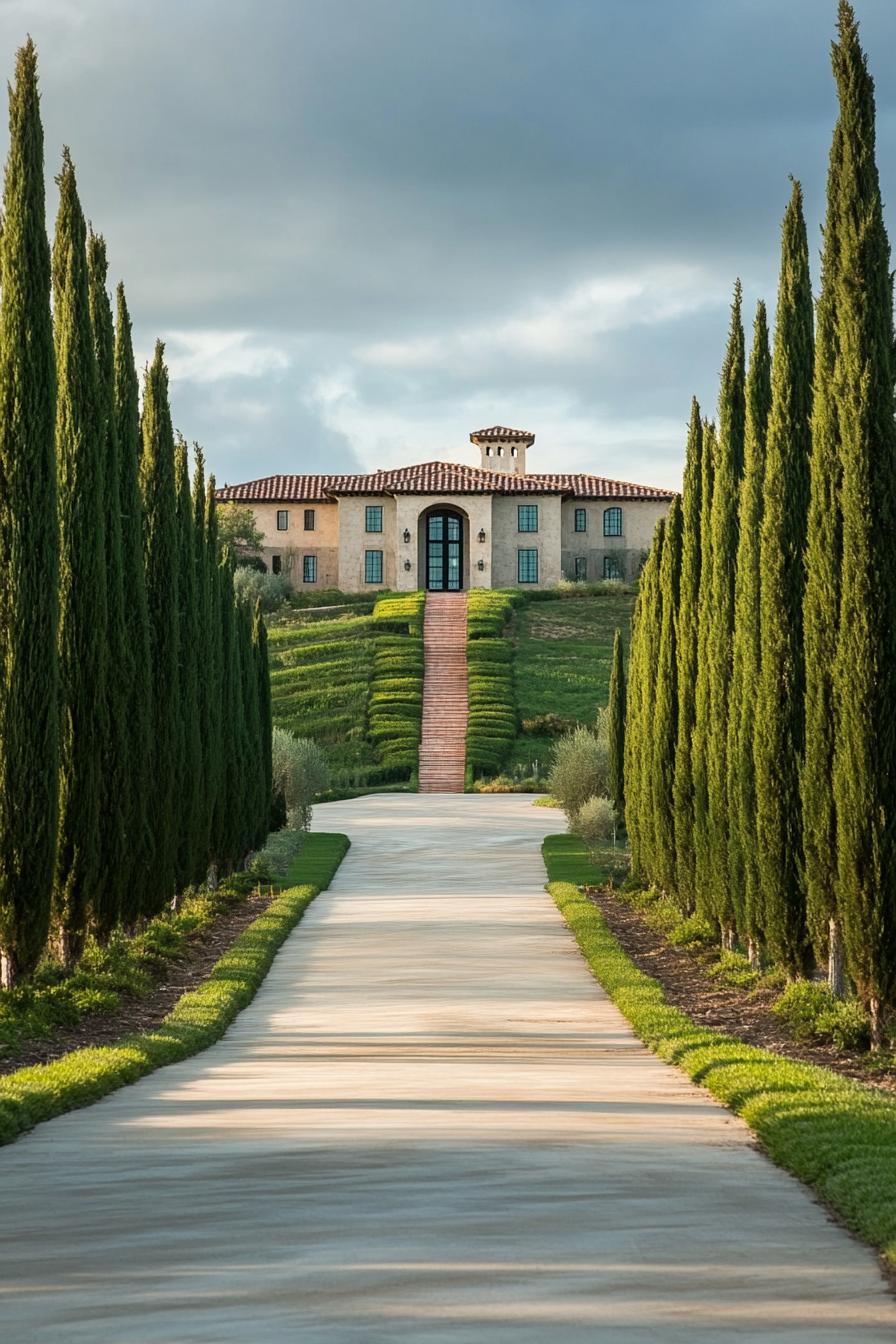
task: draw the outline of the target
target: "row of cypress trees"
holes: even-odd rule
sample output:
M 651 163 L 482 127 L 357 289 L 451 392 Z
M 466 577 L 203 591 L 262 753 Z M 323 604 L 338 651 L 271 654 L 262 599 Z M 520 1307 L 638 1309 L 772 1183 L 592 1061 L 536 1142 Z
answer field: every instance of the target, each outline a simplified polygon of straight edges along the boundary
M 211 864 L 229 870 L 266 836 L 271 797 L 270 700 L 264 625 L 234 599 L 232 562 L 218 547 L 213 479 L 206 485 L 202 452 L 197 448 L 191 485 L 187 445 L 173 434 L 162 344 L 146 370 L 141 411 L 125 290 L 118 285 L 115 316 L 108 295 L 105 241 L 85 226 L 70 154 L 64 151 L 52 254 L 46 234 L 43 144 L 34 46 L 30 41 L 19 51 L 10 101 L 10 147 L 5 178 L 0 262 L 0 963 L 6 988 L 29 975 L 51 941 L 65 967 L 75 963 L 91 930 L 102 940 L 116 927 L 156 913 L 186 886 L 204 879 Z
M 881 1044 L 885 1012 L 896 1002 L 896 492 L 893 295 L 875 152 L 874 93 L 852 6 L 841 0 L 832 63 L 841 106 L 830 155 L 820 297 L 814 314 L 801 188 L 794 182 L 782 229 L 782 255 L 772 353 L 763 303 L 757 307 L 748 369 L 738 283 L 722 376 L 717 427 L 692 403 L 683 492 L 659 527 L 642 576 L 633 623 L 625 761 L 626 816 L 635 870 L 673 895 L 683 909 L 713 919 L 727 948 L 739 938 L 756 964 L 762 946 L 796 978 L 826 958 L 832 989 L 842 993 L 845 969 L 870 1015 L 873 1043 Z

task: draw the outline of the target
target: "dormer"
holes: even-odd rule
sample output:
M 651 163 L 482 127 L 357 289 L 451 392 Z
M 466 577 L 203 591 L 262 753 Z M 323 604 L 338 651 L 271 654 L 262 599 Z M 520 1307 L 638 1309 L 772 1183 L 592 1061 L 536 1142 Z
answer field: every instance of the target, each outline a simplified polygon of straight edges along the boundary
M 469 441 L 480 448 L 481 456 L 481 468 L 521 476 L 526 474 L 526 451 L 534 442 L 535 435 L 524 431 L 497 426 L 471 433 Z

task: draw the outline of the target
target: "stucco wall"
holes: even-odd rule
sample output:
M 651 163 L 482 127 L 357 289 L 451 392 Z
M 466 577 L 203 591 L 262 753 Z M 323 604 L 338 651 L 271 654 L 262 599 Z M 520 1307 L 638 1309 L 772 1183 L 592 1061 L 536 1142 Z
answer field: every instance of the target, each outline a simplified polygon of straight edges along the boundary
M 374 592 L 381 587 L 395 588 L 397 580 L 396 533 L 396 500 L 391 496 L 343 496 L 339 498 L 339 587 L 345 592 L 368 591 Z M 368 584 L 365 580 L 365 553 L 368 549 L 383 551 L 383 583 Z M 368 533 L 365 528 L 367 506 L 381 506 L 383 511 L 383 530 L 379 533 Z
M 492 587 L 498 588 L 518 586 L 518 550 L 522 548 L 535 548 L 539 555 L 538 583 L 534 587 L 544 588 L 556 584 L 562 576 L 561 563 L 561 500 L 558 495 L 495 496 L 493 502 Z M 538 505 L 538 531 L 534 533 L 520 533 L 518 529 L 518 507 L 522 504 Z
M 611 555 L 617 558 L 624 579 L 631 580 L 637 576 L 644 553 L 650 549 L 657 521 L 669 512 L 668 501 L 638 500 L 604 500 L 568 500 L 562 504 L 562 566 L 564 575 L 569 578 L 575 577 L 575 557 L 585 557 L 587 562 L 587 580 L 595 580 L 604 578 L 604 556 Z M 622 511 L 622 536 L 603 536 L 604 510 L 618 506 Z M 575 533 L 575 509 L 584 507 L 586 511 L 586 533 Z
M 274 556 L 280 556 L 281 571 L 295 588 L 301 590 L 334 587 L 338 585 L 338 542 L 339 530 L 338 509 L 335 504 L 310 501 L 306 503 L 260 503 L 252 506 L 257 526 L 263 535 L 262 557 L 270 571 Z M 303 581 L 303 558 L 307 554 L 317 558 L 317 581 L 306 585 Z M 286 510 L 288 517 L 288 527 L 284 532 L 277 529 L 277 511 Z M 305 509 L 314 509 L 315 525 L 313 530 L 306 530 L 304 526 Z

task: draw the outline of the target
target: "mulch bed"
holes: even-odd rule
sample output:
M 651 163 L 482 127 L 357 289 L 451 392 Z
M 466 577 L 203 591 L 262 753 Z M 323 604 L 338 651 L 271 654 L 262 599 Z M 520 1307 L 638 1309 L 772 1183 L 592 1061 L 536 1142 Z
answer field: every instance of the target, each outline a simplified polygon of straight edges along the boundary
M 610 890 L 587 887 L 586 894 L 600 910 L 618 942 L 636 965 L 661 983 L 669 1002 L 702 1026 L 794 1060 L 819 1065 L 876 1088 L 896 1093 L 896 1067 L 869 1072 L 867 1052 L 839 1050 L 821 1041 L 796 1041 L 770 1011 L 778 992 L 774 990 L 751 992 L 723 984 L 707 976 L 697 955 L 674 947 L 648 927 L 639 913 L 625 905 Z
M 50 1038 L 29 1040 L 13 1053 L 0 1059 L 0 1076 L 29 1065 L 46 1064 L 73 1050 L 85 1047 L 114 1045 L 126 1036 L 153 1028 L 160 1023 L 183 994 L 196 988 L 206 979 L 212 968 L 241 934 L 268 906 L 275 897 L 268 892 L 253 893 L 211 927 L 191 938 L 186 956 L 169 967 L 167 976 L 144 998 L 123 996 L 114 1012 L 107 1014 L 88 1014 L 76 1027 L 59 1029 Z

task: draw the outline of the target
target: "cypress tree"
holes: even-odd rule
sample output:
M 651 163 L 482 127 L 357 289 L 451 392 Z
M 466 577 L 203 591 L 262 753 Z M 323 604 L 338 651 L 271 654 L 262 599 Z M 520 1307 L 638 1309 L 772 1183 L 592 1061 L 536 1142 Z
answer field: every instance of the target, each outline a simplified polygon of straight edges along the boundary
M 206 775 L 210 804 L 209 875 L 212 885 L 216 885 L 218 872 L 224 860 L 225 812 L 225 747 L 227 736 L 220 727 L 226 720 L 225 687 L 225 628 L 223 612 L 223 590 L 215 495 L 215 479 L 213 475 L 209 479 L 206 497 L 206 563 L 209 579 L 209 622 L 210 634 L 206 673 L 209 688 L 210 716 L 215 729 L 206 745 Z
M 626 686 L 621 634 L 617 628 L 614 637 L 608 704 L 609 765 L 609 787 L 617 817 L 622 821 L 624 814 L 624 764 L 626 721 Z
M 691 765 L 693 800 L 694 906 L 705 917 L 712 916 L 708 786 L 708 728 L 710 717 L 712 685 L 709 660 L 709 643 L 713 612 L 712 599 L 713 547 L 712 524 L 712 505 L 718 449 L 716 429 L 712 422 L 704 421 L 703 438 L 700 527 L 700 546 L 701 558 L 697 614 L 694 728 L 691 751 Z
M 56 449 L 59 478 L 60 532 L 60 614 L 59 637 L 62 718 L 60 741 L 60 810 L 54 909 L 62 965 L 71 967 L 83 948 L 91 902 L 102 881 L 101 825 L 108 726 L 107 699 L 107 611 L 105 549 L 105 445 L 89 306 L 85 224 L 78 197 L 73 163 L 66 149 L 59 179 L 60 201 L 53 252 L 54 328 L 58 390 L 56 412 Z
M 842 934 L 836 905 L 837 835 L 833 787 L 834 717 L 833 667 L 838 643 L 842 547 L 839 406 L 833 383 L 837 361 L 837 325 L 835 319 L 839 262 L 837 236 L 844 172 L 844 124 L 842 115 L 835 127 L 830 154 L 820 293 L 817 305 L 810 485 L 806 551 L 806 583 L 804 599 L 805 701 L 806 746 L 801 779 L 806 900 L 809 930 L 818 957 L 827 956 L 829 985 L 838 996 L 844 989 Z
M 125 798 L 129 852 L 128 881 L 121 886 L 119 915 L 126 928 L 132 929 L 138 918 L 152 906 L 156 884 L 151 817 L 154 807 L 152 687 L 149 623 L 144 565 L 144 518 L 139 476 L 141 447 L 137 375 L 134 360 L 130 321 L 123 284 L 118 284 L 116 296 L 116 321 L 114 351 L 114 399 L 115 433 L 118 451 L 124 639 L 118 676 L 127 702 L 124 710 L 128 741 L 126 752 L 128 770 L 117 779 Z
M 651 559 L 649 555 L 640 575 L 637 595 L 632 614 L 629 650 L 629 671 L 626 733 L 624 743 L 624 777 L 625 825 L 629 841 L 632 876 L 642 878 L 640 817 L 637 804 L 640 794 L 638 734 L 640 727 L 643 693 L 642 665 L 643 661 L 643 640 L 642 613 L 645 602 L 645 575 L 649 570 Z
M 272 756 L 272 709 L 267 637 L 260 601 L 257 600 L 254 612 L 252 636 L 259 712 L 259 724 L 261 747 L 261 775 L 258 826 L 253 847 L 262 847 L 270 829 L 270 820 L 273 797 Z M 624 720 L 624 685 L 623 681 L 622 715 Z M 619 768 L 621 776 L 622 763 L 620 751 Z
M 765 934 L 774 953 L 792 976 L 805 970 L 807 950 L 802 852 L 802 826 L 799 777 L 804 747 L 804 665 L 802 623 L 804 588 L 804 554 L 807 522 L 814 347 L 813 312 L 808 250 L 800 184 L 795 181 L 782 228 L 782 256 L 772 371 L 772 404 L 768 424 L 763 515 L 760 536 L 761 586 L 758 637 L 762 653 L 755 714 L 754 752 L 759 873 L 761 878 Z
M 839 94 L 842 157 L 828 210 L 835 215 L 836 257 L 834 311 L 837 344 L 834 377 L 840 444 L 842 520 L 842 566 L 839 635 L 834 667 L 835 712 L 834 779 L 838 848 L 837 905 L 842 921 L 848 968 L 870 1016 L 873 1049 L 882 1045 L 885 1013 L 896 996 L 896 670 L 896 435 L 894 395 L 892 280 L 875 153 L 874 92 L 851 4 L 840 0 L 838 41 L 833 47 L 833 66 Z
M 122 536 L 121 477 L 115 408 L 115 340 L 111 307 L 106 288 L 107 263 L 104 239 L 90 231 L 87 246 L 89 304 L 97 372 L 98 411 L 103 455 L 103 516 L 106 582 L 107 729 L 102 764 L 101 837 L 101 862 L 99 880 L 93 894 L 92 925 L 98 937 L 103 942 L 119 920 L 124 892 L 131 881 L 131 736 L 128 722 L 131 689 L 124 676 L 127 654 Z
M 260 822 L 264 771 L 259 683 L 254 653 L 253 634 L 253 616 L 247 604 L 242 601 L 238 603 L 239 626 L 239 645 L 241 672 L 244 738 L 242 783 L 243 795 L 243 826 L 240 850 L 242 856 L 257 847 Z
M 152 751 L 151 755 L 152 799 L 148 801 L 152 818 L 153 883 L 144 914 L 155 914 L 174 896 L 177 874 L 180 801 L 177 795 L 181 749 L 179 651 L 179 569 L 180 557 L 174 460 L 174 444 L 168 397 L 168 379 L 163 344 L 159 341 L 145 375 L 143 400 L 141 478 L 145 515 L 145 572 L 150 635 L 152 690 Z
M 0 982 L 6 989 L 33 970 L 46 944 L 55 864 L 59 770 L 58 733 L 57 577 L 58 573 L 57 492 L 54 452 L 55 368 L 50 303 L 51 274 L 49 246 L 46 233 L 43 146 L 34 44 L 29 40 L 17 54 L 15 82 L 9 93 L 10 148 L 5 171 L 2 239 L 0 243 L 0 609 L 0 889 Z
M 672 503 L 665 527 L 659 583 L 661 617 L 656 658 L 655 693 L 653 698 L 650 782 L 652 793 L 653 845 L 652 855 L 655 881 L 666 892 L 674 889 L 676 864 L 674 829 L 674 773 L 678 706 L 676 629 L 679 609 L 682 550 L 682 512 L 680 498 L 676 497 Z
M 740 281 L 736 282 L 729 339 L 721 377 L 718 446 L 711 514 L 712 546 L 711 608 L 707 650 L 710 683 L 709 716 L 706 726 L 707 832 L 707 875 L 710 885 L 708 903 L 721 929 L 723 945 L 732 946 L 734 930 L 734 911 L 729 882 L 729 840 L 727 743 L 729 703 L 733 653 L 735 567 L 738 547 L 738 508 L 744 457 L 745 421 L 745 348 L 741 317 L 742 295 Z
M 207 528 L 208 524 L 204 453 L 200 445 L 194 443 L 194 469 L 192 485 L 193 535 L 198 627 L 198 707 L 200 731 L 200 806 L 197 820 L 196 853 L 197 880 L 203 880 L 207 875 L 210 861 L 211 827 L 214 805 L 214 793 L 210 770 L 211 741 L 216 730 L 213 712 L 215 681 L 213 663 L 214 656 L 211 605 L 211 586 L 213 575 L 207 560 Z
M 697 635 L 701 566 L 701 541 L 700 536 L 703 464 L 703 430 L 698 402 L 693 398 L 688 433 L 682 497 L 682 554 L 677 635 L 677 674 L 678 706 L 673 795 L 676 865 L 674 889 L 680 907 L 688 913 L 694 908 L 694 799 L 692 765 L 692 744 L 695 731 L 695 695 L 697 675 Z
M 651 549 L 640 578 L 635 630 L 632 641 L 638 644 L 637 673 L 638 686 L 636 698 L 637 714 L 627 746 L 631 769 L 625 780 L 627 829 L 630 817 L 634 818 L 635 834 L 629 833 L 633 859 L 633 870 L 646 876 L 651 882 L 655 880 L 655 827 L 651 781 L 652 752 L 651 748 L 653 708 L 656 690 L 657 659 L 662 618 L 662 597 L 659 583 L 667 521 L 662 517 L 657 524 Z
M 735 587 L 735 623 L 728 748 L 730 838 L 729 851 L 730 877 L 736 925 L 747 944 L 752 965 L 758 966 L 758 941 L 762 931 L 759 873 L 757 863 L 756 806 L 753 741 L 760 659 L 759 615 L 760 589 L 759 535 L 762 520 L 767 425 L 771 401 L 771 365 L 765 303 L 758 302 L 746 387 L 746 417 L 744 472 L 740 501 L 738 548 Z
M 179 890 L 202 879 L 204 872 L 201 838 L 204 814 L 200 693 L 203 623 L 199 607 L 199 594 L 197 578 L 197 548 L 194 527 L 194 509 L 190 486 L 188 451 L 186 443 L 179 435 L 175 449 L 175 485 L 179 551 L 178 566 L 179 588 L 179 702 L 181 745 L 178 764 L 178 845 L 177 886 Z
M 220 721 L 226 728 L 221 734 L 223 750 L 221 789 L 221 830 L 220 835 L 221 857 L 226 872 L 231 872 L 237 865 L 243 854 L 243 819 L 242 788 L 244 780 L 244 751 L 246 742 L 240 651 L 240 622 L 233 587 L 233 561 L 229 548 L 224 548 L 219 567 L 220 593 L 220 613 L 222 637 L 222 696 Z

